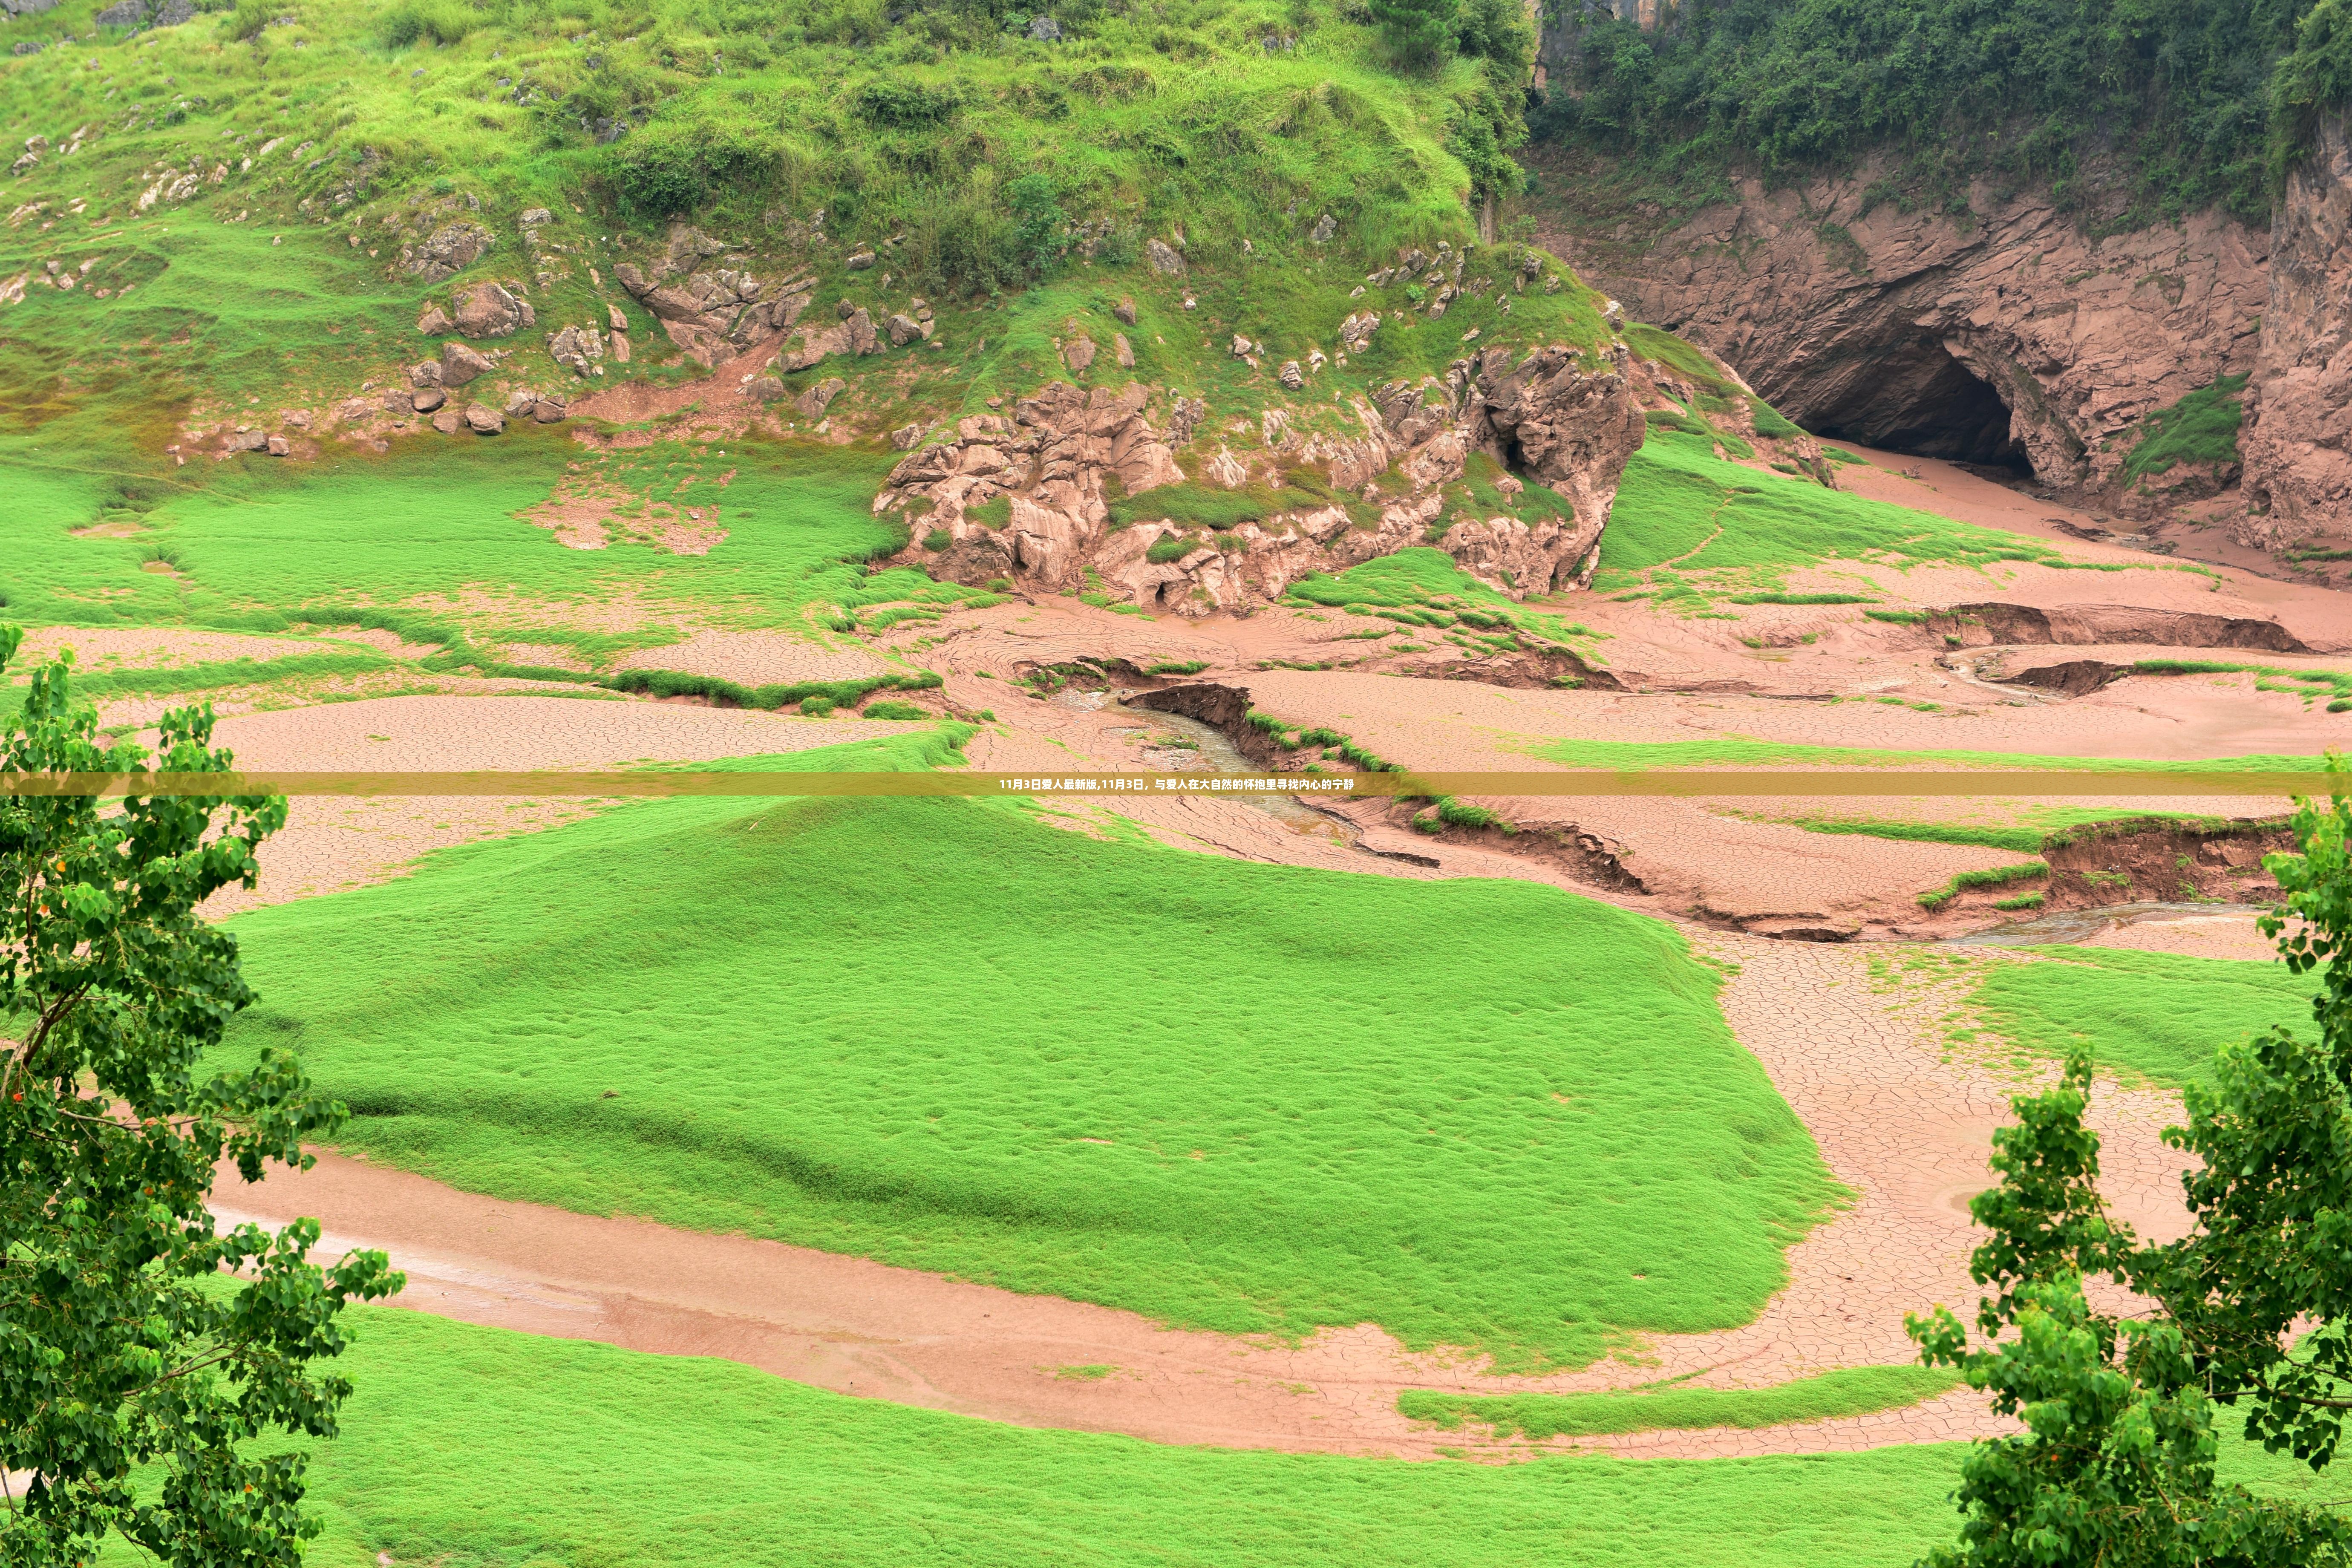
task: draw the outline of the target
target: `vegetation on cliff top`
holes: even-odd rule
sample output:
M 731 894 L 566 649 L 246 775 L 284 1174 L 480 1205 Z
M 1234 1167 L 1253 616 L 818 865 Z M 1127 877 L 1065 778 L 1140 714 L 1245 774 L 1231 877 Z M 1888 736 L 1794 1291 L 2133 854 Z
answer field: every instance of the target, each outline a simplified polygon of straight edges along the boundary
M 1891 148 L 1958 201 L 1971 174 L 2049 182 L 2063 201 L 2085 196 L 2113 165 L 2137 217 L 2171 216 L 2214 204 L 2258 224 L 2269 214 L 2273 102 L 2341 100 L 2347 72 L 2325 66 L 2332 21 L 2296 49 L 2296 22 L 2308 0 L 1892 0 L 1861 6 L 1831 0 L 1691 0 L 1654 33 L 1604 16 L 1582 23 L 1576 92 L 1554 89 L 1535 118 L 1537 132 L 1624 158 L 1669 186 L 1720 188 L 1725 171 L 1748 168 L 1779 178 L 1850 163 L 1871 148 Z M 2283 137 L 2308 133 L 2308 108 L 2279 113 Z

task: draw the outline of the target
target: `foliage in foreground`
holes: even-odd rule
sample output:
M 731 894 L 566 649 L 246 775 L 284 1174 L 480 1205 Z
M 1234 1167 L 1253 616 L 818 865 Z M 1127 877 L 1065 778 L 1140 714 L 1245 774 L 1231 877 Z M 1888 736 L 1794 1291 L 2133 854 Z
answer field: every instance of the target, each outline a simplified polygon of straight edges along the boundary
M 2295 973 L 2324 970 L 2315 1041 L 2282 1027 L 2216 1052 L 2211 1082 L 2184 1086 L 2187 1123 L 2164 1136 L 2193 1161 L 2182 1182 L 2194 1227 L 2176 1242 L 2146 1243 L 2108 1214 L 2096 1188 L 2099 1141 L 2082 1122 L 2093 1079 L 2090 1056 L 2077 1053 L 2054 1089 L 2015 1101 L 2018 1123 L 1993 1135 L 2000 1185 L 1971 1201 L 1970 1215 L 1993 1236 L 1973 1257 L 1972 1277 L 1997 1291 L 1979 1301 L 1978 1345 L 1948 1308 L 1906 1320 L 1928 1364 L 1954 1367 L 2028 1431 L 1975 1446 L 1957 1495 L 1964 1518 L 1959 1546 L 1930 1554 L 1934 1568 L 2214 1565 L 2267 1568 L 2352 1562 L 2352 1528 L 2322 1509 L 2256 1495 L 2217 1479 L 2219 1406 L 2242 1412 L 2245 1437 L 2322 1470 L 2334 1459 L 2352 1383 L 2352 803 L 2339 794 L 2329 806 L 2305 801 L 2294 820 L 2303 855 L 2269 857 L 2284 903 L 2262 922 Z M 2152 1303 L 2124 1315 L 2108 1291 L 2093 1303 L 2084 1282 L 2104 1279 Z
M 204 923 L 194 908 L 218 888 L 254 885 L 256 848 L 285 818 L 283 800 L 251 796 L 132 795 L 110 815 L 92 796 L 0 796 L 0 1468 L 36 1476 L 0 1524 L 0 1560 L 13 1565 L 81 1563 L 111 1531 L 172 1563 L 294 1566 L 318 1524 L 301 1516 L 305 1459 L 299 1452 L 250 1457 L 236 1445 L 270 1430 L 332 1436 L 349 1381 L 309 1370 L 344 1347 L 336 1317 L 347 1302 L 398 1289 L 382 1253 L 358 1253 L 326 1273 L 306 1259 L 319 1227 L 301 1220 L 273 1237 L 248 1224 L 217 1237 L 205 1201 L 224 1157 L 256 1182 L 266 1162 L 308 1166 L 301 1142 L 332 1131 L 343 1109 L 317 1096 L 288 1056 L 267 1049 L 249 1071 L 196 1076 L 198 1056 L 253 995 L 241 978 L 236 941 Z M 134 744 L 99 749 L 90 710 L 72 704 L 63 661 L 37 671 L 23 712 L 0 733 L 0 773 L 141 771 L 148 759 Z M 164 715 L 155 772 L 225 772 L 228 754 L 209 749 L 209 709 Z M 231 1293 L 198 1284 L 224 1268 L 244 1270 L 250 1282 Z M 19 647 L 21 631 L 0 626 L 0 670 Z M 160 1488 L 132 1488 L 134 1469 L 160 1468 Z

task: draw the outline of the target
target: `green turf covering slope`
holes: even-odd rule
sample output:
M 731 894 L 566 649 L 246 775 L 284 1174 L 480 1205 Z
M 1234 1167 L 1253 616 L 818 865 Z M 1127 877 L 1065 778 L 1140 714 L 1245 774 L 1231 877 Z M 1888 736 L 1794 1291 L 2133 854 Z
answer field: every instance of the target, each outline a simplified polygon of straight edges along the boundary
M 1412 1344 L 1477 1344 L 1517 1364 L 1590 1360 L 1622 1330 L 1691 1331 L 1747 1322 L 1784 1279 L 1782 1253 L 1837 1197 L 1810 1139 L 1719 1017 L 1713 977 L 1665 925 L 1532 883 L 1467 880 L 1424 883 L 1233 862 L 1056 831 L 1003 804 L 928 800 L 646 803 L 538 835 L 447 852 L 397 883 L 258 911 L 235 923 L 263 1000 L 234 1038 L 290 1045 L 359 1117 L 346 1142 L 474 1190 L 774 1237 L 1134 1310 L 1184 1325 L 1291 1333 L 1374 1320 Z
M 2033 949 L 2037 962 L 1989 963 L 1973 999 L 1983 1023 L 2015 1046 L 2055 1058 L 2086 1046 L 2103 1068 L 2120 1068 L 2166 1085 L 2208 1080 L 2216 1047 L 2280 1025 L 2312 1033 L 2311 1002 L 2319 986 L 2315 976 L 2293 974 L 2281 963 L 2214 959 L 2126 950 L 2056 946 Z
M 1815 1457 L 1688 1462 L 1575 1458 L 1502 1467 L 1160 1447 L 1122 1437 L 1024 1428 L 820 1392 L 725 1362 L 656 1357 L 369 1308 L 355 1314 L 357 1343 L 338 1366 L 358 1383 L 339 1440 L 311 1444 L 311 1501 L 331 1530 L 306 1557 L 312 1568 L 373 1568 L 374 1552 L 445 1568 L 667 1568 L 952 1563 L 963 1568 L 1148 1564 L 1154 1568 L 1425 1568 L 1516 1563 L 1569 1568 L 1875 1568 L 1909 1562 L 1955 1528 L 1946 1501 L 1961 1450 L 1948 1445 Z

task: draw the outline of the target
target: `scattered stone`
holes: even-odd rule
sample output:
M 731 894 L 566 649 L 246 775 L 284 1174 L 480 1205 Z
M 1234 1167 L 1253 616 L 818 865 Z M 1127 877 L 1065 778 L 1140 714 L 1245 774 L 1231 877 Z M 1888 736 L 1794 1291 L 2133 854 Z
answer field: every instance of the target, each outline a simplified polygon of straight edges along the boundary
M 1245 336 L 1236 333 L 1231 338 L 1230 353 L 1234 357 L 1245 357 L 1251 353 L 1255 345 Z
M 1123 334 L 1114 334 L 1113 343 L 1116 361 L 1121 368 L 1133 369 L 1136 363 L 1134 353 L 1129 339 Z
M 461 292 L 457 299 L 455 318 L 458 330 L 468 338 L 492 338 L 509 336 L 522 327 L 535 325 L 535 312 L 528 303 L 520 300 L 498 283 L 483 281 Z
M 397 417 L 404 417 L 412 415 L 417 411 L 415 395 L 404 390 L 395 388 L 386 391 L 383 395 L 382 403 L 384 411 Z
M 812 418 L 822 416 L 832 400 L 845 389 L 845 382 L 839 377 L 829 377 L 807 389 L 793 405 L 802 414 Z
M 1030 41 L 1045 42 L 1060 42 L 1063 37 L 1063 32 L 1057 22 L 1051 17 L 1039 16 L 1030 21 L 1025 36 Z
M 551 221 L 552 216 L 551 210 L 542 207 L 527 210 L 520 216 L 520 225 L 526 228 L 546 224 Z
M 1156 237 L 1146 240 L 1146 260 L 1154 272 L 1162 276 L 1182 275 L 1187 270 L 1184 258 L 1177 251 Z
M 495 369 L 495 362 L 463 343 L 448 341 L 443 344 L 437 384 L 446 387 L 464 386 L 479 375 Z
M 1284 363 L 1278 370 L 1277 378 L 1281 384 L 1286 388 L 1295 391 L 1303 387 L 1305 377 L 1298 361 L 1291 360 Z
M 873 326 L 867 310 L 860 307 L 850 315 L 845 323 L 851 352 L 861 356 L 883 353 L 881 342 Z
M 854 271 L 869 269 L 876 264 L 877 255 L 869 248 L 860 247 L 847 258 L 844 264 L 846 269 Z
M 1067 342 L 1063 350 L 1064 361 L 1073 374 L 1083 375 L 1091 365 L 1097 354 L 1097 347 L 1091 339 L 1082 334 Z
M 1178 447 L 1190 441 L 1194 431 L 1206 416 L 1206 405 L 1204 399 L 1180 397 L 1175 401 L 1171 416 L 1170 445 Z
M 901 450 L 908 450 L 915 447 L 921 437 L 921 426 L 911 423 L 889 433 L 893 447 Z
M 431 423 L 436 430 L 442 434 L 454 436 L 466 423 L 464 416 L 453 405 L 445 406 L 433 416 Z
M 902 346 L 926 335 L 922 324 L 904 313 L 892 313 L 884 323 L 892 346 Z
M 1320 372 L 1328 363 L 1327 358 L 1320 350 L 1310 351 L 1307 363 L 1307 367 L 1310 373 Z
M 442 407 L 446 401 L 445 393 L 436 386 L 423 388 L 410 395 L 413 412 L 427 415 Z
M 781 378 L 772 375 L 761 375 L 749 382 L 745 387 L 746 394 L 763 404 L 772 402 L 783 395 L 785 389 Z
M 505 426 L 504 416 L 498 411 L 478 402 L 468 405 L 465 413 L 465 423 L 478 435 L 492 435 L 502 433 Z
M 450 331 L 452 326 L 449 317 L 443 312 L 437 305 L 427 304 L 417 321 L 416 330 L 421 334 L 430 336 L 439 336 Z
M 553 394 L 539 399 L 531 408 L 531 416 L 538 424 L 548 424 L 561 422 L 568 416 L 568 402 Z
M 445 279 L 467 266 L 492 248 L 495 238 L 489 230 L 476 222 L 458 222 L 438 227 L 415 245 L 403 247 L 401 264 L 405 271 L 430 283 Z
M 1310 232 L 1309 237 L 1310 242 L 1319 244 L 1328 242 L 1335 235 L 1337 226 L 1336 220 L 1332 216 L 1327 213 L 1320 217 Z
M 1118 301 L 1112 311 L 1115 318 L 1124 325 L 1134 326 L 1138 319 L 1137 306 L 1131 297 L 1126 297 Z
M 281 458 L 290 456 L 292 449 L 289 440 L 286 437 L 273 435 L 268 437 L 265 448 L 269 455 Z
M 604 357 L 604 343 L 594 326 L 591 324 L 583 327 L 566 326 L 550 338 L 548 346 L 551 356 L 559 364 L 583 377 L 592 374 Z
M 618 306 L 607 303 L 608 324 L 611 331 L 615 334 L 625 334 L 629 330 L 629 322 L 625 314 Z

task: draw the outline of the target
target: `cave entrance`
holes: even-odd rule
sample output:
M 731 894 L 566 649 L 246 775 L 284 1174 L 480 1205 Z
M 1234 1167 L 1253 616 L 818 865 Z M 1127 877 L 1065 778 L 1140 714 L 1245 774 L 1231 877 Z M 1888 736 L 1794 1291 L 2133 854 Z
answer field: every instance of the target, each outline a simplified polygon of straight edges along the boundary
M 2011 437 L 2011 412 L 1996 389 L 1952 355 L 1937 338 L 1925 337 L 1891 350 L 1874 363 L 1866 383 L 1850 385 L 1831 405 L 1818 409 L 1808 423 L 1816 435 L 1892 451 L 2010 470 L 2030 477 L 2032 468 L 2023 446 Z

